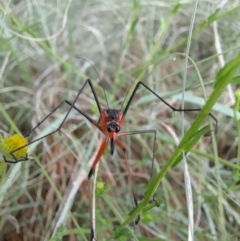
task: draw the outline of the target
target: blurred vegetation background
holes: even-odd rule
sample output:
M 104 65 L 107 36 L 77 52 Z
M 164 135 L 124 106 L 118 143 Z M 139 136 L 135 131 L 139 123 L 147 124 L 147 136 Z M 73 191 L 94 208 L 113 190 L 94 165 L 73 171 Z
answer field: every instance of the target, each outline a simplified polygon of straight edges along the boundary
M 133 85 L 141 80 L 174 107 L 181 109 L 184 62 L 186 46 L 194 1 L 71 1 L 23 1 L 13 0 L 0 2 L 0 134 L 12 134 L 19 132 L 25 135 L 64 99 L 73 100 L 87 78 L 92 80 L 102 106 L 120 109 L 125 98 L 130 96 Z M 1 183 L 0 194 L 0 240 L 88 240 L 90 232 L 88 185 L 86 179 L 89 168 L 102 138 L 100 132 L 76 111 L 72 111 L 62 129 L 62 133 L 57 133 L 29 146 L 29 152 L 33 159 L 29 161 L 7 166 L 7 178 Z M 194 235 L 195 241 L 216 240 L 240 240 L 239 175 L 239 140 L 237 130 L 237 122 L 234 117 L 235 92 L 240 84 L 229 86 L 213 108 L 212 113 L 218 120 L 218 132 L 215 136 L 216 144 L 211 137 L 202 137 L 187 157 L 193 193 L 195 231 Z M 239 1 L 198 1 L 191 42 L 190 55 L 192 59 L 187 70 L 185 101 L 185 108 L 201 108 L 212 90 L 216 73 L 229 60 L 239 54 L 240 29 L 239 24 Z M 117 240 L 188 240 L 188 213 L 182 163 L 168 171 L 156 192 L 155 197 L 163 200 L 162 204 L 142 214 L 139 225 L 131 224 Z M 198 113 L 186 113 L 184 123 L 181 122 L 181 113 L 173 112 L 144 88 L 140 88 L 131 105 L 121 131 L 153 129 L 157 129 L 155 171 L 159 172 L 173 152 L 181 139 L 182 124 L 188 130 Z M 122 223 L 134 206 L 130 191 L 123 153 L 117 147 L 114 155 L 110 156 L 108 148 L 100 161 L 97 186 L 96 209 L 97 240 L 115 240 L 111 235 L 115 227 Z M 150 175 L 153 135 L 137 135 L 132 137 L 122 138 L 126 146 L 136 191 L 139 201 L 143 198 Z M 30 137 L 29 142 L 56 129 L 63 119 L 69 106 L 63 106 L 39 126 Z M 75 104 L 97 121 L 99 117 L 98 108 L 88 85 Z M 101 85 L 106 89 L 106 101 Z M 214 156 L 214 148 L 218 154 Z

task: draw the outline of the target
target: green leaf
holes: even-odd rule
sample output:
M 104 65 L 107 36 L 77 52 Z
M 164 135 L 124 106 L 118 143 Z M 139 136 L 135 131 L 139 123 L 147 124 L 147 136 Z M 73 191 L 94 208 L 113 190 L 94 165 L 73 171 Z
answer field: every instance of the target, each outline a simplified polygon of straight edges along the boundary
M 120 230 L 120 232 L 118 232 L 116 236 L 114 238 L 116 239 L 121 237 L 122 236 L 128 237 L 132 237 L 132 236 L 130 232 L 127 228 L 123 228 L 125 229 Z
M 97 181 L 96 188 L 96 193 L 98 197 L 100 197 L 110 188 L 108 184 L 107 186 L 102 180 L 98 180 L 100 181 Z
M 156 207 L 160 206 L 163 202 L 163 200 L 162 199 L 159 199 L 155 200 L 150 203 L 144 207 L 142 211 L 143 213 L 146 212 L 147 212 L 153 208 Z
M 210 15 L 206 21 L 205 21 L 200 25 L 200 29 L 203 29 L 209 26 L 217 19 L 218 19 L 218 16 L 221 9 L 216 9 L 214 13 Z
M 163 239 L 157 238 L 151 238 L 143 237 L 139 237 L 138 240 L 141 241 L 165 241 Z
M 179 7 L 180 9 L 181 4 L 179 0 L 177 2 L 171 11 L 171 14 L 175 15 L 178 11 Z
M 240 63 L 240 56 L 238 56 L 238 57 L 232 60 L 226 64 L 224 68 L 223 68 L 217 73 L 214 88 L 218 88 L 221 84 L 222 81 L 223 83 L 226 79 L 228 80 L 227 83 L 231 83 L 234 78 L 235 73 L 237 68 L 239 67 Z
M 6 163 L 3 161 L 1 161 L 0 164 L 0 186 L 3 184 L 6 179 L 7 167 Z
M 184 151 L 185 155 L 188 153 L 201 137 L 207 134 L 211 129 L 210 130 L 210 125 L 203 127 L 202 129 L 197 132 L 185 143 L 184 144 L 182 151 Z M 183 155 L 180 155 L 176 160 L 174 164 L 173 163 L 172 168 L 176 167 L 181 161 L 183 157 Z M 179 148 L 181 148 L 180 145 Z
M 130 31 L 131 33 L 134 32 L 136 26 L 138 22 L 138 18 L 136 17 L 131 24 Z
M 237 76 L 233 77 L 232 81 L 230 82 L 234 84 L 239 84 L 240 82 L 240 75 L 235 75 Z

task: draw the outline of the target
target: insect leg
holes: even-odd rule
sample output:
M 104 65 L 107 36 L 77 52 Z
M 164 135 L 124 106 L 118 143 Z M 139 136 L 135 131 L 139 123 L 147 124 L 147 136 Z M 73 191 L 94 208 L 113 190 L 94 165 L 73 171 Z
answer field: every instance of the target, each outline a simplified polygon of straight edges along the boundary
M 89 209 L 91 210 L 89 210 L 90 214 L 90 236 L 89 241 L 93 241 L 95 236 L 95 232 L 94 228 L 93 217 L 92 209 L 93 203 L 92 196 L 91 185 L 90 180 L 87 180 L 88 184 L 88 197 L 90 201 Z
M 123 112 L 123 115 L 126 116 L 126 114 L 132 101 L 134 96 L 135 96 L 136 92 L 141 84 L 144 87 L 153 94 L 159 99 L 166 105 L 174 111 L 183 112 L 200 111 L 201 109 L 202 108 L 185 109 L 177 109 L 172 106 L 168 103 L 161 97 L 155 92 L 152 90 L 146 85 L 142 82 L 138 82 L 132 93 L 128 102 Z M 215 124 L 215 134 L 217 131 L 217 126 L 218 122 L 216 118 L 210 113 L 208 115 L 214 120 Z
M 152 129 L 148 130 L 142 130 L 136 131 L 124 132 L 118 133 L 118 137 L 130 135 L 141 134 L 148 134 L 146 133 L 154 134 L 154 138 L 152 152 L 152 162 L 150 175 L 150 179 L 153 177 L 154 167 L 155 152 L 156 144 L 156 131 L 155 129 Z M 136 207 L 138 204 L 137 199 L 133 187 L 133 182 L 132 177 L 128 163 L 127 152 L 122 143 L 121 143 L 117 138 L 116 143 L 123 151 L 124 152 L 127 169 L 127 170 L 131 185 L 132 193 Z M 140 215 L 139 214 L 135 222 L 137 225 L 140 219 Z M 153 199 L 154 201 L 154 196 Z
M 90 241 L 94 241 L 95 239 L 95 226 L 93 218 L 93 208 L 95 204 L 95 194 L 91 192 L 91 188 L 90 179 L 94 172 L 96 166 L 105 150 L 107 146 L 109 139 L 110 138 L 105 137 L 100 146 L 94 161 L 89 172 L 88 177 L 89 198 L 91 204 L 89 206 L 90 208 Z M 97 180 L 94 180 L 94 184 L 95 186 L 95 181 Z
M 28 137 L 29 137 L 33 131 L 37 128 L 51 115 L 59 108 L 65 103 L 66 103 L 71 106 L 64 118 L 60 125 L 59 126 L 56 131 L 60 130 L 62 126 L 67 118 L 69 114 L 72 109 L 72 108 L 76 109 L 76 110 L 87 118 L 90 122 L 95 122 L 83 112 L 78 109 L 78 108 L 74 106 L 78 98 L 82 92 L 85 87 L 87 83 L 89 84 L 94 96 L 96 102 L 98 107 L 99 113 L 101 113 L 101 107 L 98 99 L 94 88 L 90 79 L 87 79 L 80 90 L 79 91 L 74 101 L 72 102 L 71 102 L 67 100 L 62 101 L 57 107 L 53 109 L 51 113 L 49 114 L 40 122 L 25 136 Z
M 120 141 L 121 140 L 116 139 L 115 141 L 117 145 L 121 148 L 124 153 L 125 162 L 127 170 L 128 176 L 130 182 L 132 195 L 133 195 L 133 199 L 136 207 L 138 206 L 138 202 L 137 199 L 133 186 L 133 181 L 131 172 L 129 166 L 128 160 L 127 151 L 124 146 Z M 136 221 L 135 219 L 135 224 L 139 224 L 138 223 L 140 219 L 140 215 L 138 215 Z
M 88 178 L 89 180 L 94 172 L 94 170 L 102 155 L 104 151 L 105 150 L 109 140 L 109 138 L 105 137 L 98 151 L 94 161 L 92 165 L 88 175 Z
M 156 140 L 156 131 L 155 129 L 152 129 L 148 130 L 139 130 L 135 131 L 123 132 L 118 133 L 118 137 L 130 135 L 141 134 L 148 134 L 146 133 L 154 134 L 154 138 L 152 150 L 152 163 L 150 175 L 150 180 L 153 176 L 154 164 L 155 156 Z
M 11 153 L 11 157 L 12 155 L 14 159 L 14 161 L 7 160 L 5 156 L 3 154 L 3 158 L 6 163 L 14 164 L 18 162 L 24 161 L 28 161 L 29 160 L 28 157 L 27 153 L 26 156 L 21 158 L 17 160 L 15 156 Z
M 79 91 L 76 97 L 73 102 L 66 100 L 63 101 L 56 107 L 40 122 L 32 129 L 30 131 L 25 137 L 27 137 L 28 138 L 36 129 L 37 128 L 49 117 L 58 109 L 65 103 L 69 105 L 70 107 L 66 114 L 64 118 L 57 129 L 41 137 L 34 140 L 27 144 L 16 149 L 10 153 L 13 158 L 15 161 L 11 163 L 15 163 L 19 161 L 17 159 L 14 155 L 15 152 L 38 141 L 57 132 L 61 130 L 61 128 L 66 120 L 72 109 L 75 109 L 93 124 L 101 131 L 102 130 L 101 126 L 97 123 L 85 113 L 75 106 L 75 104 L 78 98 L 82 92 L 85 87 L 87 83 L 89 84 L 94 96 L 96 103 L 98 107 L 99 112 L 101 113 L 101 107 L 94 88 L 90 79 L 87 79 L 80 90 Z M 24 161 L 27 160 L 27 156 L 26 158 L 20 159 L 20 161 Z

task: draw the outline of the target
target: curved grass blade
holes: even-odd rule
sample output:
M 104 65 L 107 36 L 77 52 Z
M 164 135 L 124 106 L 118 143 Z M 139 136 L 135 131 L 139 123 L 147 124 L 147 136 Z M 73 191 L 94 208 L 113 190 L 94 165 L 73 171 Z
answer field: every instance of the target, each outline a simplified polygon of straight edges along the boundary
M 185 143 L 184 144 L 182 148 L 183 148 L 182 151 L 183 153 L 184 151 L 185 155 L 191 150 L 195 143 L 197 143 L 200 138 L 206 134 L 212 129 L 210 129 L 210 125 L 206 126 L 201 129 L 194 134 L 190 140 L 189 140 Z M 172 167 L 173 168 L 175 167 L 181 162 L 182 158 L 183 155 L 181 154 L 176 160 L 173 164 Z M 180 149 L 181 149 L 180 145 L 179 148 Z

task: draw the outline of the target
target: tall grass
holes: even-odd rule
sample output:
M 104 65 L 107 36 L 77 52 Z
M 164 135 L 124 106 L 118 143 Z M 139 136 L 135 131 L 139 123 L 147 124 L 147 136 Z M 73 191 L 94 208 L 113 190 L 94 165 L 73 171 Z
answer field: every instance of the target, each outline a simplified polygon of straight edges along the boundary
M 152 129 L 157 131 L 154 177 L 149 184 L 153 139 L 153 135 L 138 135 L 121 139 L 126 146 L 139 203 L 138 208 L 134 209 L 123 154 L 118 148 L 112 157 L 107 150 L 101 159 L 96 184 L 96 240 L 188 240 L 188 225 L 189 221 L 182 161 L 182 150 L 186 155 L 193 194 L 194 228 L 193 236 L 195 241 L 214 240 L 238 240 L 240 235 L 239 226 L 239 104 L 234 95 L 240 83 L 237 76 L 231 84 L 239 64 L 239 43 L 239 8 L 237 1 L 213 2 L 198 1 L 191 40 L 188 36 L 194 1 L 165 1 L 115 1 L 6 1 L 1 4 L 0 47 L 0 132 L 10 134 L 20 132 L 24 135 L 64 99 L 73 101 L 87 77 L 92 80 L 102 106 L 120 109 L 126 96 L 125 105 L 137 81 L 141 80 L 172 105 L 180 109 L 184 69 L 186 74 L 185 108 L 202 108 L 201 113 L 185 113 L 184 122 L 181 121 L 181 113 L 173 112 L 144 88 L 139 89 L 128 112 L 122 131 Z M 12 240 L 17 237 L 21 240 L 88 240 L 90 231 L 88 187 L 86 177 L 102 138 L 100 132 L 76 111 L 72 111 L 64 125 L 62 131 L 29 146 L 32 161 L 7 166 L 7 176 L 0 185 L 0 240 Z M 69 107 L 63 106 L 42 124 L 30 137 L 30 141 L 42 136 L 57 128 Z M 75 105 L 98 121 L 99 113 L 90 88 L 86 87 Z M 218 133 L 206 138 L 205 134 L 215 127 L 207 116 L 210 111 L 218 120 Z M 188 68 L 184 65 L 186 45 L 188 39 L 191 43 Z M 142 217 L 138 226 L 134 225 L 134 220 L 139 213 Z M 153 193 L 160 206 L 150 203 Z M 181 132 L 183 125 L 186 131 L 182 139 Z M 230 61 L 224 71 L 217 72 Z M 103 91 L 101 86 L 106 90 L 107 102 Z

